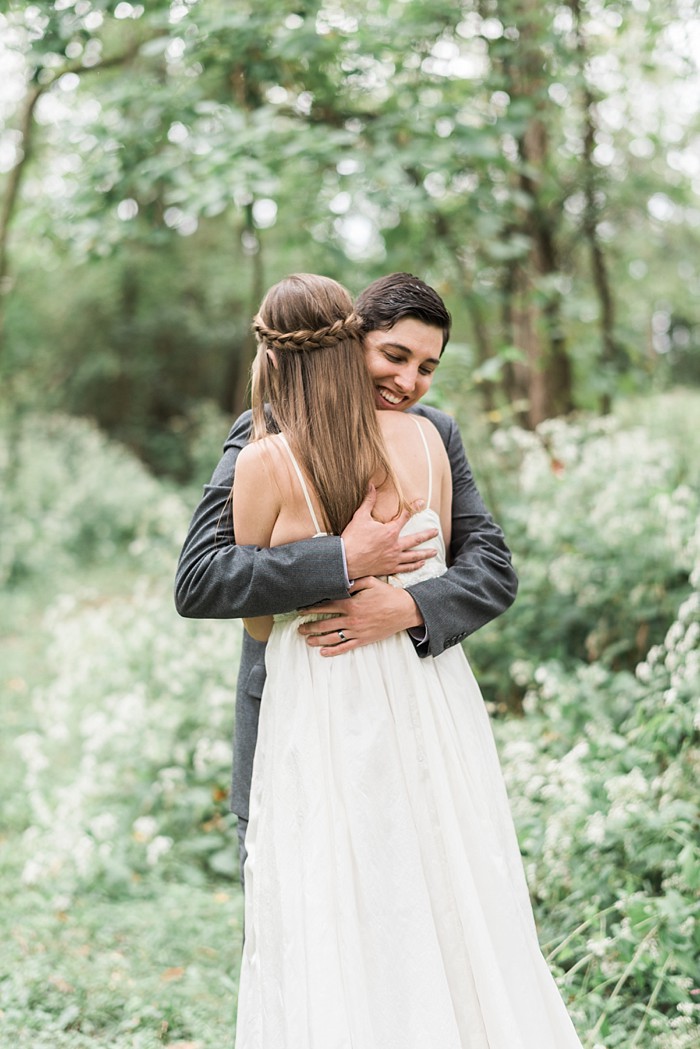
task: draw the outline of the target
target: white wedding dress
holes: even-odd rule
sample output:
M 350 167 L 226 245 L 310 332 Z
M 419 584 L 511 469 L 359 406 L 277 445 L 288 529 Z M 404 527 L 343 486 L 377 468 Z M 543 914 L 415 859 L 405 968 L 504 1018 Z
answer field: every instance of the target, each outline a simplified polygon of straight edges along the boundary
M 239 993 L 236 1049 L 582 1049 L 539 947 L 526 882 L 489 719 L 477 684 L 460 646 L 421 660 L 406 632 L 335 658 L 324 658 L 298 634 L 299 616 L 277 617 L 266 652 L 267 680 L 262 699 L 246 845 L 245 942 Z M 417 572 L 388 580 L 397 587 L 440 575 L 447 569 L 441 535 L 432 541 L 439 553 Z M 428 508 L 409 520 L 405 532 L 441 526 L 436 511 Z M 316 533 L 320 530 L 305 490 Z

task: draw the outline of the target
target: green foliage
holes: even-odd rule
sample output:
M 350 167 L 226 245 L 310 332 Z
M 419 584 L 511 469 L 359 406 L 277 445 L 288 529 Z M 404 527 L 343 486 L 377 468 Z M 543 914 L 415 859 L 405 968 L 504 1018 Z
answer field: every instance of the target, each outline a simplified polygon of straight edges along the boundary
M 486 696 L 499 707 L 523 705 L 523 717 L 497 718 L 495 727 L 545 952 L 560 976 L 580 1032 L 590 1032 L 589 1045 L 691 1049 L 697 1037 L 698 1010 L 697 959 L 700 954 L 698 891 L 700 811 L 696 787 L 700 761 L 700 541 L 698 503 L 697 398 L 679 395 L 625 405 L 622 418 L 546 424 L 533 434 L 515 430 L 496 432 L 497 457 L 488 465 L 519 479 L 516 490 L 501 482 L 507 534 L 516 552 L 522 586 L 514 609 L 469 640 L 468 649 Z
M 33 849 L 23 875 L 30 885 L 50 875 L 68 888 L 98 884 L 110 892 L 123 893 L 135 876 L 144 876 L 152 868 L 200 884 L 206 870 L 231 878 L 238 875 L 235 821 L 227 807 L 231 754 L 232 705 L 241 626 L 223 622 L 198 623 L 178 618 L 166 579 L 156 588 L 143 581 L 121 599 L 103 603 L 98 593 L 79 592 L 64 596 L 47 612 L 49 684 L 32 695 L 37 729 L 22 734 L 16 742 L 26 766 L 32 814 L 28 840 Z M 50 780 L 42 772 L 52 768 Z
M 18 894 L 16 866 L 4 862 L 0 874 L 4 899 L 12 899 L 12 908 L 5 907 L 0 922 L 4 946 L 0 972 L 0 1036 L 4 1044 L 23 1049 L 158 1049 L 164 1046 L 216 1049 L 231 1043 L 242 926 L 242 899 L 212 885 L 203 888 L 175 884 L 142 885 L 122 901 L 106 900 L 95 894 L 75 898 L 27 887 Z
M 3 569 L 5 580 L 16 587 L 29 580 L 73 580 L 71 587 L 44 615 L 46 686 L 38 686 L 33 698 L 34 725 L 17 740 L 27 771 L 33 836 L 40 840 L 25 873 L 30 882 L 49 873 L 57 877 L 64 863 L 79 877 L 123 889 L 136 872 L 145 872 L 173 850 L 161 868 L 195 859 L 191 870 L 207 869 L 233 876 L 237 866 L 227 802 L 233 691 L 240 625 L 190 622 L 176 616 L 169 581 L 190 514 L 181 497 L 154 480 L 133 457 L 85 422 L 63 417 L 25 417 L 14 434 L 4 434 Z M 97 591 L 84 590 L 77 581 L 115 559 L 131 561 L 131 570 L 144 573 L 134 591 L 106 603 Z M 52 808 L 57 799 L 63 814 L 58 821 Z M 43 771 L 49 768 L 58 773 L 44 781 Z
M 26 639 L 0 640 L 12 678 L 5 679 L 7 728 L 2 775 L 21 786 L 6 812 L 14 879 L 22 878 L 21 940 L 9 918 L 12 949 L 24 945 L 15 965 L 0 977 L 0 1024 L 19 1046 L 103 1044 L 143 1047 L 191 1038 L 203 1047 L 221 1044 L 221 1021 L 195 942 L 212 944 L 215 986 L 225 993 L 236 962 L 223 953 L 216 886 L 234 886 L 238 843 L 227 803 L 232 708 L 240 627 L 226 622 L 183 621 L 174 614 L 168 587 L 187 516 L 177 498 L 89 428 L 61 418 L 21 430 L 24 453 L 15 460 L 16 498 L 3 526 L 10 536 L 31 505 L 37 462 L 60 474 L 42 513 L 56 533 L 49 557 L 32 542 L 5 615 L 6 630 L 27 633 L 11 609 L 37 601 L 27 584 L 38 576 L 57 592 L 40 621 L 41 667 Z M 496 717 L 494 724 L 544 949 L 587 1049 L 694 1049 L 698 1017 L 698 773 L 700 769 L 700 536 L 696 529 L 696 398 L 639 401 L 615 419 L 549 425 L 534 435 L 504 430 L 481 468 L 498 468 L 496 489 L 507 511 L 506 531 L 517 549 L 522 595 L 508 615 L 470 640 L 469 648 L 488 701 L 522 697 L 523 715 Z M 116 526 L 100 548 L 123 579 L 97 590 L 76 554 L 80 517 L 63 506 L 79 466 L 83 474 L 124 477 L 119 489 L 132 524 Z M 95 480 L 88 498 L 94 520 L 116 520 L 113 491 Z M 229 926 L 240 933 L 239 896 Z
M 174 436 L 197 398 L 214 398 L 225 412 L 242 406 L 249 320 L 266 286 L 293 268 L 328 272 L 358 291 L 369 278 L 396 268 L 418 272 L 436 284 L 456 313 L 456 340 L 468 343 L 490 409 L 496 394 L 524 412 L 523 371 L 541 372 L 547 361 L 547 339 L 563 338 L 574 375 L 573 402 L 583 408 L 645 384 L 652 373 L 661 381 L 697 382 L 698 278 L 693 241 L 698 211 L 693 185 L 693 120 L 680 72 L 693 76 L 694 55 L 684 42 L 688 3 L 674 0 L 660 19 L 653 5 L 502 3 L 498 5 L 409 2 L 296 6 L 274 0 L 120 4 L 93 1 L 60 4 L 7 4 L 0 21 L 12 82 L 41 93 L 24 143 L 20 91 L 0 102 L 8 119 L 4 188 L 11 218 L 2 378 L 51 395 L 55 408 L 89 413 L 161 471 L 186 479 L 192 468 Z M 122 279 L 93 285 L 92 264 L 110 260 L 138 284 L 136 309 Z M 529 350 L 516 320 L 525 316 L 533 320 Z M 16 171 L 22 172 L 18 197 L 9 199 Z
M 500 723 L 497 727 L 513 810 L 544 940 L 550 942 L 550 959 L 565 970 L 562 983 L 575 1000 L 581 1031 L 592 1030 L 597 1045 L 691 1048 L 697 1033 L 698 1012 L 697 960 L 700 953 L 700 864 L 697 783 L 700 760 L 700 553 L 697 547 L 692 594 L 683 604 L 663 643 L 654 647 L 633 674 L 612 671 L 599 663 L 570 670 L 554 659 L 535 668 L 527 684 L 524 720 Z M 563 942 L 561 929 L 571 930 Z
M 122 892 L 137 873 L 185 865 L 195 879 L 198 869 L 233 876 L 238 868 L 227 806 L 233 685 L 240 627 L 223 624 L 195 624 L 177 618 L 168 584 L 190 512 L 182 499 L 154 480 L 129 453 L 104 438 L 90 423 L 60 416 L 30 416 L 5 422 L 2 437 L 2 577 L 15 591 L 31 582 L 43 595 L 57 586 L 68 591 L 45 615 L 41 659 L 46 686 L 37 685 L 17 746 L 27 769 L 27 795 L 31 810 L 27 844 L 38 840 L 25 873 L 31 883 L 37 874 L 59 878 L 64 863 L 71 869 L 67 884 L 84 878 Z M 99 591 L 83 590 L 79 581 L 104 572 L 115 560 L 160 581 L 157 591 L 142 580 L 134 594 L 106 602 Z M 18 674 L 9 680 L 11 688 L 26 688 Z M 52 805 L 60 796 L 62 813 L 57 820 Z
M 10 418 L 0 430 L 0 484 L 3 493 L 0 508 L 0 527 L 3 539 L 0 549 L 0 582 L 14 586 L 30 577 L 60 578 L 62 574 L 78 575 L 98 563 L 110 560 L 127 547 L 135 559 L 154 567 L 162 563 L 164 551 L 171 552 L 173 531 L 185 526 L 188 511 L 179 497 L 159 484 L 128 452 L 108 440 L 89 421 L 40 414 Z
M 697 553 L 696 523 L 700 509 L 696 462 L 689 468 L 684 449 L 644 427 L 625 428 L 613 417 L 568 423 L 552 419 L 532 433 L 516 429 L 496 431 L 492 440 L 497 457 L 489 466 L 517 480 L 517 487 L 501 499 L 501 515 L 521 578 L 517 608 L 480 632 L 469 645 L 483 684 L 503 700 L 516 702 L 521 690 L 517 683 L 533 666 L 555 657 L 570 667 L 583 660 L 614 669 L 631 669 L 664 634 L 676 609 L 688 591 L 688 576 Z M 686 409 L 694 413 L 697 402 L 690 400 Z
M 103 430 L 134 449 L 153 470 L 181 481 L 200 480 L 206 475 L 199 460 L 200 427 L 206 424 L 214 404 L 229 415 L 238 377 L 237 361 L 248 336 L 248 304 L 230 290 L 231 278 L 222 264 L 223 237 L 207 230 L 199 238 L 209 249 L 194 259 L 188 257 L 183 240 L 163 259 L 151 249 L 120 248 L 110 257 L 53 276 L 53 297 L 47 298 L 43 291 L 44 275 L 28 271 L 20 276 L 21 293 L 10 302 L 7 320 L 14 337 L 4 362 L 13 384 L 7 398 L 44 411 L 51 408 L 93 418 Z M 213 450 L 214 462 L 220 449 L 220 436 Z M 219 434 L 225 433 L 225 422 L 219 421 Z

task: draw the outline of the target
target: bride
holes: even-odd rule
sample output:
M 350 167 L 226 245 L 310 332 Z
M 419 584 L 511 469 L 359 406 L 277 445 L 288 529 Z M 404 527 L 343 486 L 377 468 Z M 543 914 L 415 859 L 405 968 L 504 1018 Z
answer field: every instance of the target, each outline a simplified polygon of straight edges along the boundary
M 538 944 L 528 892 L 488 716 L 463 651 L 456 645 L 435 658 L 419 659 L 406 632 L 328 660 L 306 644 L 297 627 L 310 617 L 295 613 L 244 621 L 256 639 L 269 639 L 247 834 L 245 941 L 239 994 L 236 1049 L 580 1049 L 580 1044 Z M 451 473 L 443 442 L 429 419 L 397 412 L 377 412 L 356 316 L 346 289 L 328 278 L 303 274 L 283 279 L 267 293 L 254 324 L 259 346 L 253 369 L 254 440 L 239 454 L 233 491 L 234 528 L 238 543 L 269 547 L 327 533 L 340 534 L 372 483 L 377 491 L 374 516 L 388 521 L 421 499 L 424 507 L 407 521 L 405 532 L 436 528 L 435 553 L 419 571 L 424 580 L 445 572 L 451 517 Z M 416 572 L 388 579 L 396 587 L 418 581 Z

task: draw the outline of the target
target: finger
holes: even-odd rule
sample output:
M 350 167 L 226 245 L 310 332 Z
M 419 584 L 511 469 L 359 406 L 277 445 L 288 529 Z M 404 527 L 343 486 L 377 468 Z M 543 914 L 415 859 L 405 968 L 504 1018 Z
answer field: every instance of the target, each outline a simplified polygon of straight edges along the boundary
M 396 574 L 412 573 L 418 570 L 424 566 L 426 562 L 424 561 L 417 561 L 419 562 L 405 563 L 400 564 Z
M 419 561 L 428 559 L 437 555 L 437 551 L 432 548 L 424 548 L 422 549 L 404 551 L 400 556 L 399 560 L 402 565 L 411 563 L 415 564 Z
M 306 637 L 306 642 L 307 646 L 315 648 L 333 648 L 340 647 L 353 641 L 357 641 L 357 638 L 348 636 L 344 630 L 340 632 L 336 631 L 326 635 L 311 635 Z M 344 634 L 341 639 L 340 633 Z
M 356 513 L 356 514 L 360 511 L 366 512 L 367 514 L 371 514 L 376 502 L 377 492 L 375 485 L 370 483 L 366 494 Z
M 337 631 L 327 635 L 311 635 L 306 637 L 306 643 L 308 647 L 317 648 L 334 648 L 339 647 L 353 639 L 345 637 L 345 640 L 340 639 Z
M 312 622 L 302 624 L 298 627 L 298 631 L 301 635 L 306 637 L 313 636 L 324 636 L 333 634 L 347 627 L 347 621 L 345 617 L 337 617 L 339 618 Z
M 324 647 L 320 648 L 320 655 L 326 657 L 332 657 L 344 654 L 360 646 L 360 642 L 356 638 L 334 646 Z
M 336 603 L 327 603 L 318 605 L 302 607 L 296 610 L 299 613 L 304 615 L 316 614 L 342 616 L 344 613 L 342 606 Z
M 429 553 L 424 549 L 419 557 L 412 553 L 404 554 L 399 563 L 399 569 L 420 569 L 422 565 L 432 557 L 436 556 L 436 552 Z
M 426 542 L 438 536 L 438 529 L 432 529 L 408 535 L 402 537 L 401 542 L 404 550 L 407 551 L 415 548 L 421 544 Z
M 362 577 L 354 581 L 348 592 L 354 597 L 361 591 L 373 589 L 373 588 L 385 586 L 387 584 L 373 576 Z M 350 613 L 356 610 L 357 604 L 350 609 Z
M 397 517 L 391 520 L 388 524 L 395 529 L 396 532 L 399 532 L 412 516 L 413 512 L 410 506 L 404 508 Z

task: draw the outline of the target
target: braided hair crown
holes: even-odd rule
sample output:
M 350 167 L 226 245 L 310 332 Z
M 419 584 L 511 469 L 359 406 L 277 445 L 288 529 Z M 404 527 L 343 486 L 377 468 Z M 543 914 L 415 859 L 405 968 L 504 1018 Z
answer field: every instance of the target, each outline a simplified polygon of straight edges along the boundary
M 344 337 L 359 337 L 361 330 L 361 318 L 353 311 L 343 318 L 339 318 L 331 324 L 315 329 L 303 328 L 292 331 L 280 331 L 267 325 L 258 313 L 254 319 L 252 327 L 258 339 L 266 344 L 267 348 L 279 351 L 302 351 L 329 348 L 337 344 Z

